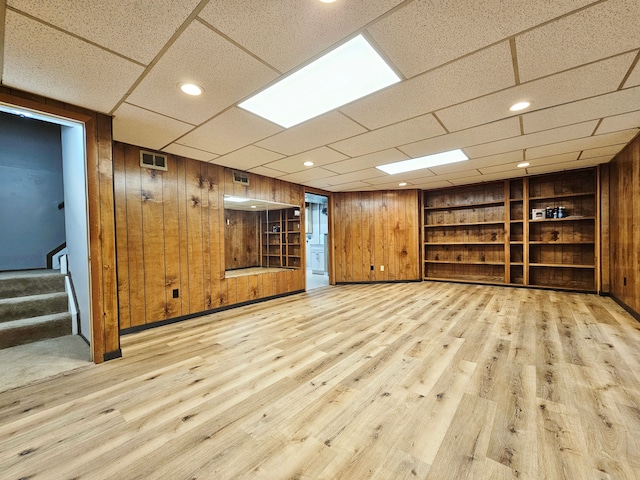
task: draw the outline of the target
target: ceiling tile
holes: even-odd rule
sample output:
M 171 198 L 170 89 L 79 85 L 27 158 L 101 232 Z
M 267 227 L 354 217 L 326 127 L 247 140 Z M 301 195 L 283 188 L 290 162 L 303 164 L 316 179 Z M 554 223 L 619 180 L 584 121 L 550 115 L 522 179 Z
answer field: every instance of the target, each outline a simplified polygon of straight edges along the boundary
M 284 172 L 283 172 L 266 167 L 262 166 L 257 166 L 259 167 L 255 167 L 248 170 L 249 172 L 254 173 L 265 176 L 275 178 L 279 177 L 285 174 Z
M 640 128 L 640 110 L 628 113 L 604 118 L 596 132 L 598 134 L 610 133 L 612 132 L 634 128 Z M 640 108 L 640 97 L 633 105 Z
M 282 131 L 282 128 L 259 117 L 238 108 L 234 107 L 198 127 L 180 139 L 180 143 L 222 155 Z
M 389 175 L 375 168 L 369 168 L 353 172 L 347 174 L 339 175 L 324 179 L 330 184 L 335 185 L 349 183 L 356 181 L 366 181 L 370 184 L 372 179 L 379 179 L 384 176 L 388 182 Z
M 90 0 L 56 0 L 54 9 L 49 2 L 38 0 L 8 0 L 8 5 L 120 54 L 144 64 L 148 65 L 187 18 L 198 4 L 200 0 L 158 0 L 142 2 L 137 1 L 103 0 L 98 2 Z
M 209 152 L 204 151 L 186 146 L 177 143 L 173 143 L 162 149 L 162 151 L 184 157 L 202 161 L 208 162 L 218 157 L 216 154 Z
M 623 143 L 621 144 L 612 145 L 591 149 L 583 150 L 581 156 L 580 154 L 580 159 L 587 159 L 599 157 L 613 156 L 620 152 L 627 144 Z
M 405 144 L 415 142 L 419 140 L 426 139 L 447 133 L 438 122 L 433 115 L 429 114 L 418 117 L 372 131 L 330 145 L 337 150 L 353 157 L 360 156 Z
M 126 103 L 124 103 L 116 110 L 113 122 L 113 136 L 114 140 L 157 150 L 160 149 L 193 128 L 193 126 L 140 108 Z
M 504 42 L 461 59 L 420 76 L 394 85 L 346 106 L 341 109 L 350 117 L 370 129 L 375 129 L 434 111 L 439 109 L 511 86 L 515 84 L 510 50 L 508 42 Z
M 635 86 L 640 86 L 640 62 L 637 62 L 629 77 L 627 79 L 624 85 L 625 88 L 627 88 Z
M 2 84 L 101 112 L 108 113 L 116 104 L 142 72 L 143 67 L 74 37 L 42 24 L 15 12 L 7 9 L 4 45 L 4 58 Z
M 578 160 L 570 162 L 552 164 L 548 165 L 544 165 L 539 167 L 528 168 L 527 170 L 529 174 L 538 174 L 562 171 L 595 166 L 601 163 L 607 163 L 602 161 L 600 157 L 599 159 Z
M 531 164 L 526 170 L 529 171 L 529 169 L 545 165 L 560 164 L 577 160 L 580 154 L 580 151 L 575 151 L 556 155 L 552 155 L 547 157 L 543 157 L 535 159 L 528 159 Z
M 516 41 L 520 79 L 524 82 L 598 60 L 636 48 L 640 45 L 640 29 L 637 22 L 640 17 L 640 2 L 636 0 L 608 0 L 515 37 Z
M 427 183 L 429 182 L 417 183 L 413 185 L 417 188 L 427 190 L 431 190 L 449 187 L 453 185 L 448 181 L 438 180 L 436 176 L 434 182 Z
M 456 132 L 411 144 L 405 145 L 399 148 L 402 151 L 413 158 L 455 149 L 468 147 L 513 137 L 519 136 L 521 134 L 518 118 L 510 118 L 504 120 Z
M 489 95 L 438 111 L 437 115 L 449 130 L 454 131 L 486 123 L 503 118 L 518 115 L 509 111 L 511 105 L 522 100 L 528 100 L 532 102 L 532 108 L 536 110 L 609 92 L 615 91 L 626 73 L 635 54 L 630 53 L 562 73 L 523 84 Z
M 521 31 L 588 4 L 594 0 L 535 1 L 526 2 L 515 0 L 484 0 L 480 2 L 471 2 L 467 0 L 434 0 L 409 2 L 406 6 L 377 22 L 368 29 L 377 41 L 406 76 L 410 77 L 511 36 Z
M 151 70 L 128 98 L 127 102 L 194 124 L 200 124 L 250 94 L 277 77 L 275 72 L 227 40 L 199 22 L 193 22 L 180 36 Z M 178 85 L 185 82 L 195 83 L 204 88 L 204 94 L 199 97 L 190 97 L 179 90 Z M 211 57 L 212 61 L 202 61 Z
M 327 147 L 322 147 L 299 154 L 287 157 L 270 163 L 264 166 L 288 173 L 294 173 L 303 170 L 310 168 L 303 165 L 303 163 L 307 161 L 312 161 L 316 167 L 318 166 L 322 166 L 348 158 L 339 152 Z
M 350 158 L 334 163 L 325 166 L 326 169 L 342 174 L 377 166 L 408 159 L 410 158 L 395 148 L 386 150 L 358 157 Z
M 562 127 L 552 130 L 544 131 L 498 141 L 466 148 L 465 150 L 471 158 L 487 156 L 522 149 L 529 149 L 539 146 L 579 138 L 590 136 L 597 125 L 597 121 L 593 121 Z
M 338 112 L 333 111 L 315 118 L 291 128 L 257 143 L 261 147 L 288 155 L 293 155 L 350 137 L 365 132 L 364 128 Z
M 401 173 L 392 175 L 384 174 L 383 176 L 370 178 L 365 181 L 373 185 L 384 184 L 392 182 L 396 182 L 398 183 L 404 181 L 411 182 L 424 180 L 425 178 L 435 176 L 432 172 L 427 169 L 423 169 L 417 171 Z
M 506 179 L 511 178 L 522 176 L 522 169 L 513 169 L 511 170 L 507 170 L 501 171 L 494 173 L 483 174 L 478 176 L 472 176 L 456 178 L 448 180 L 454 185 L 464 185 L 481 182 L 487 182 Z
M 325 189 L 330 186 L 326 181 L 321 179 L 316 179 L 318 180 L 310 180 L 305 182 L 304 185 L 315 188 L 321 189 Z
M 242 170 L 248 170 L 265 164 L 277 159 L 282 158 L 282 155 L 254 146 L 248 146 L 226 155 L 216 158 L 215 163 L 225 166 L 235 168 Z
M 259 9 L 255 3 L 244 0 L 217 0 L 209 2 L 200 14 L 201 18 L 280 71 L 285 72 L 308 60 L 352 34 L 358 31 L 366 25 L 404 0 L 353 0 L 331 4 L 325 4 L 315 1 L 285 0 L 260 2 Z
M 529 113 L 523 114 L 524 133 L 531 133 L 552 128 L 628 112 L 635 105 L 640 105 L 640 87 L 609 93 Z
M 480 158 L 474 158 L 467 161 L 434 167 L 429 169 L 437 175 L 442 175 L 474 169 L 480 169 L 498 165 L 502 166 L 507 165 L 511 167 L 515 166 L 517 163 L 522 162 L 524 157 L 522 149 L 514 151 Z
M 571 140 L 567 139 L 567 141 L 545 145 L 528 149 L 526 153 L 527 160 L 529 160 L 563 153 L 572 152 L 627 143 L 638 133 L 638 129 L 634 129 L 593 136 L 588 136 Z
M 335 186 L 329 186 L 325 187 L 326 190 L 334 192 L 349 191 L 364 191 L 375 190 L 375 188 L 372 188 L 370 184 L 361 181 L 351 182 L 352 183 L 343 184 Z
M 278 178 L 282 180 L 291 182 L 296 183 L 304 183 L 308 181 L 320 179 L 325 179 L 325 180 L 329 177 L 335 176 L 335 173 L 324 169 L 321 167 L 313 167 L 309 169 L 291 174 L 284 175 Z

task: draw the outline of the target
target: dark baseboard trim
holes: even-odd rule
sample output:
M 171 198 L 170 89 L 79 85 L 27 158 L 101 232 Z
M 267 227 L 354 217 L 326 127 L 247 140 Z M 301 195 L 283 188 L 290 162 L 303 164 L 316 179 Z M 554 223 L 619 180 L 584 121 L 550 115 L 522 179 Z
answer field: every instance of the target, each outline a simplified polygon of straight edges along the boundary
M 635 319 L 639 322 L 640 322 L 640 313 L 637 312 L 627 305 L 622 301 L 612 294 L 608 294 L 614 301 L 626 311 Z
M 128 328 L 120 330 L 120 335 L 126 335 L 138 332 L 191 319 L 215 313 L 240 307 L 260 303 L 266 301 L 306 292 L 303 289 L 291 292 L 252 300 L 231 305 L 224 306 L 204 311 L 173 318 L 154 322 L 147 324 Z
M 110 352 L 105 353 L 103 356 L 103 361 L 107 362 L 107 361 L 115 359 L 120 358 L 122 357 L 122 353 L 121 349 L 118 349 L 118 350 Z
M 344 285 L 367 284 L 385 284 L 408 283 L 418 283 L 422 282 L 422 279 L 414 279 L 410 280 L 399 280 L 377 281 L 364 281 L 342 282 L 336 282 L 336 285 Z

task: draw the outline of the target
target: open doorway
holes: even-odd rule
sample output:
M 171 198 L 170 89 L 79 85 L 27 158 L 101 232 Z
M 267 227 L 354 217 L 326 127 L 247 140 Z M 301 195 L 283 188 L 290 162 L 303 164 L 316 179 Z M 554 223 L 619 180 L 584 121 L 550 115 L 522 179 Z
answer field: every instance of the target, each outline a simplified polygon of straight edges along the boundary
M 3 387 L 20 385 L 90 363 L 91 359 L 91 328 L 85 134 L 83 123 L 0 103 L 0 120 L 5 128 L 0 136 L 0 147 L 5 154 L 0 162 L 3 180 L 12 184 L 1 185 L 2 224 L 10 223 L 13 227 L 2 232 L 0 259 L 0 304 L 6 311 L 1 324 L 4 342 L 0 351 L 0 360 L 5 367 L 2 380 Z
M 306 244 L 306 289 L 309 290 L 329 285 L 329 246 L 328 197 L 319 194 L 311 193 L 305 193 L 305 222 Z

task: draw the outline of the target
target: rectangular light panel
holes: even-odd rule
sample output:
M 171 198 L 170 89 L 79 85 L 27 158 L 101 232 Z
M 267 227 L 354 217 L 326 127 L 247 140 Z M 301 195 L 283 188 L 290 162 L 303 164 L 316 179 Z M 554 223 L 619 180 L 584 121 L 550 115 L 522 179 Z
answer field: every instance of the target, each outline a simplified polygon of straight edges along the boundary
M 288 128 L 327 112 L 400 81 L 400 77 L 396 74 L 361 34 L 240 104 L 240 107 L 283 127 Z
M 464 161 L 469 159 L 461 149 L 455 149 L 457 150 L 448 151 L 422 157 L 406 160 L 378 166 L 376 168 L 390 174 L 394 174 L 406 172 L 423 169 L 431 167 Z

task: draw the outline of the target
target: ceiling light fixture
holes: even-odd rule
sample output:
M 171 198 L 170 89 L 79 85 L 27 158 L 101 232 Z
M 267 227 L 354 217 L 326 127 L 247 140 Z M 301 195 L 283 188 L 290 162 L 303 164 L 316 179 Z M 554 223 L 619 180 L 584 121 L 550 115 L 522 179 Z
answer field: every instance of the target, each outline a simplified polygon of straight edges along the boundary
M 314 162 L 310 161 L 305 161 L 303 164 L 304 166 L 309 167 L 314 165 Z
M 525 168 L 529 166 L 530 166 L 530 162 L 524 162 L 517 164 L 517 167 L 520 168 Z
M 225 196 L 224 198 L 224 202 L 225 201 L 236 203 L 241 203 L 250 201 L 250 199 L 248 198 L 232 196 Z
M 402 182 L 398 184 L 398 186 L 403 187 L 407 185 L 407 182 Z
M 179 86 L 182 92 L 188 95 L 193 96 L 197 96 L 202 95 L 203 91 L 202 87 L 198 86 L 198 85 L 190 83 L 184 83 Z
M 264 90 L 239 104 L 240 107 L 283 127 L 288 128 L 335 109 L 400 81 L 399 77 L 362 35 L 359 35 Z
M 325 3 L 333 3 L 337 0 L 320 0 L 320 2 Z
M 428 168 L 436 166 L 465 161 L 469 159 L 460 148 L 455 150 L 448 151 L 426 156 L 378 166 L 376 168 L 390 174 L 394 174 L 406 172 Z
M 531 103 L 527 101 L 523 101 L 514 104 L 508 109 L 513 112 L 523 110 L 527 108 L 531 105 Z

